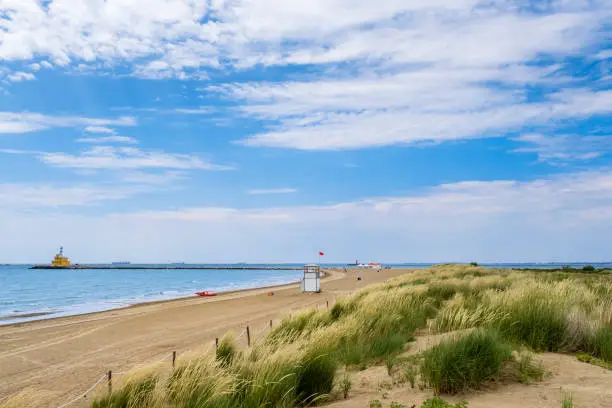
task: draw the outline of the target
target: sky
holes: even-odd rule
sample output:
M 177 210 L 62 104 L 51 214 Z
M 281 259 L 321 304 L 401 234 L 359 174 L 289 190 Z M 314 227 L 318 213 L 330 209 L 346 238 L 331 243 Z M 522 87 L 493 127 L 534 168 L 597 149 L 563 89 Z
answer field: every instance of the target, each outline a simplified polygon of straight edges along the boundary
M 61 244 L 73 262 L 315 262 L 320 249 L 326 262 L 531 262 L 612 261 L 612 1 L 600 0 L 0 0 L 0 262 L 49 262 Z

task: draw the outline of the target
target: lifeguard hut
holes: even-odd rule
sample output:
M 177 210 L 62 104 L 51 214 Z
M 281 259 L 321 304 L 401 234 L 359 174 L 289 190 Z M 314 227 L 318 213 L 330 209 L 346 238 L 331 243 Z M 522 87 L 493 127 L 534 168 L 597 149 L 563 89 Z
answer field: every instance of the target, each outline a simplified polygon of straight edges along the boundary
M 320 292 L 320 269 L 319 265 L 311 264 L 304 266 L 304 275 L 300 285 L 301 290 L 304 292 Z

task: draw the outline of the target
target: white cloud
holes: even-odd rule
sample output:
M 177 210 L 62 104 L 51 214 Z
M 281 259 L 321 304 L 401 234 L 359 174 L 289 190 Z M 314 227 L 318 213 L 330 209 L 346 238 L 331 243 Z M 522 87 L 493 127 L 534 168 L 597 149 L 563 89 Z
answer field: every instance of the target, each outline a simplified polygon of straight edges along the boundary
M 294 188 L 276 188 L 274 189 L 256 189 L 250 190 L 249 189 L 248 194 L 253 195 L 259 195 L 280 194 L 285 194 L 296 193 L 298 190 Z
M 202 107 L 194 108 L 177 108 L 173 110 L 173 112 L 181 114 L 194 115 L 209 114 L 215 111 L 215 109 L 211 107 L 201 106 Z
M 0 184 L 0 209 L 8 208 L 12 208 L 21 210 L 30 208 L 47 207 L 83 206 L 110 200 L 117 200 L 127 198 L 135 194 L 139 189 L 128 189 L 112 185 L 96 187 L 88 185 L 75 185 L 69 186 L 54 184 Z
M 28 261 L 50 241 L 62 241 L 78 259 L 104 261 L 109 256 L 128 256 L 132 260 L 162 261 L 173 259 L 195 262 L 266 261 L 307 262 L 318 248 L 324 248 L 329 261 L 346 262 L 356 259 L 413 262 L 470 261 L 537 261 L 606 260 L 609 254 L 609 232 L 612 227 L 612 173 L 606 168 L 597 171 L 565 174 L 524 182 L 509 180 L 455 182 L 397 197 L 376 197 L 327 205 L 248 209 L 229 207 L 197 207 L 165 210 L 145 209 L 140 211 L 91 216 L 72 214 L 47 214 L 41 211 L 25 214 L 0 212 L 3 227 L 0 231 L 0 245 L 13 261 Z M 5 197 L 15 200 L 24 195 L 7 190 Z M 63 192 L 48 189 L 59 200 L 67 200 Z M 87 241 L 81 239 L 88 231 L 97 231 Z M 45 197 L 35 198 L 36 203 L 46 203 Z M 80 193 L 78 201 L 89 196 Z M 27 249 L 20 243 L 28 241 Z
M 298 95 L 290 100 L 279 98 L 269 105 L 260 105 L 244 108 L 270 119 L 278 114 L 280 120 L 279 125 L 266 132 L 249 137 L 243 143 L 254 146 L 267 146 L 293 148 L 309 150 L 344 149 L 433 141 L 438 142 L 472 138 L 504 136 L 508 130 L 519 129 L 526 125 L 551 124 L 558 120 L 569 118 L 581 118 L 612 112 L 612 91 L 596 91 L 580 90 L 551 95 L 548 101 L 525 103 L 522 96 L 513 93 L 485 96 L 486 90 L 468 86 L 461 89 L 448 88 L 448 93 L 443 92 L 443 88 L 427 93 L 404 91 L 403 98 L 393 88 L 376 107 L 377 94 L 372 95 L 372 100 L 366 94 L 361 99 L 364 105 L 361 109 L 348 101 L 345 109 L 339 108 L 342 101 L 351 99 L 346 94 L 351 93 L 356 101 L 364 90 L 357 86 L 354 92 L 349 85 L 337 94 L 321 100 L 329 108 L 316 108 L 318 84 L 313 84 L 310 96 L 305 96 L 303 104 Z
M 77 155 L 75 155 L 60 152 L 56 153 L 42 153 L 39 157 L 44 163 L 58 167 L 82 169 L 144 169 L 149 168 L 187 170 L 232 170 L 232 166 L 217 165 L 195 155 L 180 154 L 152 151 L 147 151 L 135 148 L 103 146 L 98 146 Z
M 37 56 L 47 57 L 57 65 L 77 64 L 110 66 L 123 62 L 131 63 L 135 74 L 150 78 L 182 77 L 186 75 L 206 75 L 201 68 L 219 69 L 227 65 L 246 67 L 257 65 L 324 63 L 359 60 L 370 61 L 417 62 L 445 61 L 464 65 L 500 64 L 531 58 L 541 52 L 555 53 L 572 51 L 594 39 L 601 23 L 610 17 L 610 5 L 603 1 L 586 2 L 578 0 L 549 2 L 528 8 L 522 1 L 506 0 L 491 2 L 480 0 L 384 0 L 380 1 L 314 0 L 307 2 L 279 0 L 121 0 L 97 1 L 57 0 L 41 3 L 36 0 L 5 0 L 3 5 L 6 12 L 0 19 L 0 28 L 5 31 L 0 50 L 0 58 L 7 60 L 30 60 Z
M 117 118 L 107 119 L 69 116 L 55 116 L 26 112 L 0 112 L 0 133 L 24 133 L 33 132 L 55 127 L 105 126 L 134 126 L 136 122 L 135 118 L 128 116 L 122 116 Z
M 88 133 L 102 133 L 106 134 L 115 135 L 116 131 L 113 129 L 103 126 L 89 126 L 85 127 L 84 131 Z
M 513 150 L 513 152 L 520 153 L 536 153 L 539 161 L 548 162 L 555 164 L 564 164 L 573 161 L 588 161 L 602 156 L 612 152 L 612 136 L 605 135 L 595 136 L 563 135 L 525 134 L 513 140 L 529 145 L 526 147 L 521 147 Z
M 612 49 L 607 49 L 599 52 L 596 56 L 597 59 L 608 59 L 612 58 Z
M 7 78 L 9 81 L 16 82 L 27 81 L 36 79 L 35 78 L 35 77 L 32 73 L 24 72 L 16 72 L 16 73 L 8 75 Z
M 172 170 L 170 171 L 166 171 L 153 173 L 153 172 L 132 171 L 122 174 L 120 178 L 122 182 L 131 183 L 146 184 L 159 185 L 172 183 L 185 178 L 188 174 L 183 171 L 176 171 Z
M 96 143 L 100 144 L 109 143 L 123 143 L 134 144 L 139 142 L 135 139 L 127 136 L 106 136 L 102 137 L 92 137 L 80 138 L 76 139 L 77 142 L 84 143 Z

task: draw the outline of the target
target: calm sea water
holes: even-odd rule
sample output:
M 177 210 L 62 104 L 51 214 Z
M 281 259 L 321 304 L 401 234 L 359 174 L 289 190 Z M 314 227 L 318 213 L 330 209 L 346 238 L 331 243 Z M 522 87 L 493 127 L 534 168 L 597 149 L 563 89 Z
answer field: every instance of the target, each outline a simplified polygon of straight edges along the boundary
M 288 283 L 298 281 L 303 273 L 299 270 L 233 270 L 223 269 L 224 265 L 213 265 L 219 269 L 209 270 L 155 270 L 151 269 L 137 270 L 118 269 L 106 270 L 89 269 L 85 270 L 32 270 L 27 266 L 0 266 L 0 325 L 12 323 L 107 310 L 145 302 L 191 296 L 197 291 L 204 290 L 216 292 L 261 287 Z M 554 268 L 564 265 L 555 263 L 519 264 L 488 264 L 483 266 L 510 268 Z M 418 268 L 433 265 L 422 263 L 391 264 L 392 267 L 409 267 Z M 597 267 L 612 267 L 612 263 L 592 263 Z M 286 268 L 300 266 L 301 264 L 266 266 Z M 581 267 L 586 263 L 574 263 L 570 266 Z M 248 265 L 266 268 L 265 265 Z M 346 265 L 329 265 L 329 267 Z M 41 313 L 36 316 L 27 316 Z
M 229 270 L 225 269 L 205 270 L 123 270 L 119 269 L 105 270 L 88 269 L 84 270 L 32 270 L 27 266 L 0 266 L 0 325 L 4 324 L 113 309 L 138 303 L 190 296 L 194 296 L 194 292 L 203 290 L 216 292 L 261 287 L 295 282 L 300 279 L 302 272 L 298 270 Z M 35 313 L 46 313 L 38 316 L 26 316 Z

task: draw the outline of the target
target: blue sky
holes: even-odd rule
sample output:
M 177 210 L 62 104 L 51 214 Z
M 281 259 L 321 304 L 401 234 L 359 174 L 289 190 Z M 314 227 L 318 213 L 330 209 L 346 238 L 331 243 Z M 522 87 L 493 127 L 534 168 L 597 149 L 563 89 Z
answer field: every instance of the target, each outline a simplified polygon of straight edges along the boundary
M 610 261 L 609 231 L 612 226 L 612 6 L 608 1 L 446 0 L 313 0 L 308 2 L 280 0 L 5 0 L 0 7 L 0 262 L 38 262 L 48 260 L 62 244 L 75 261 L 295 262 L 315 260 L 318 249 L 325 250 L 328 262 L 373 261 L 437 262 L 446 261 Z

